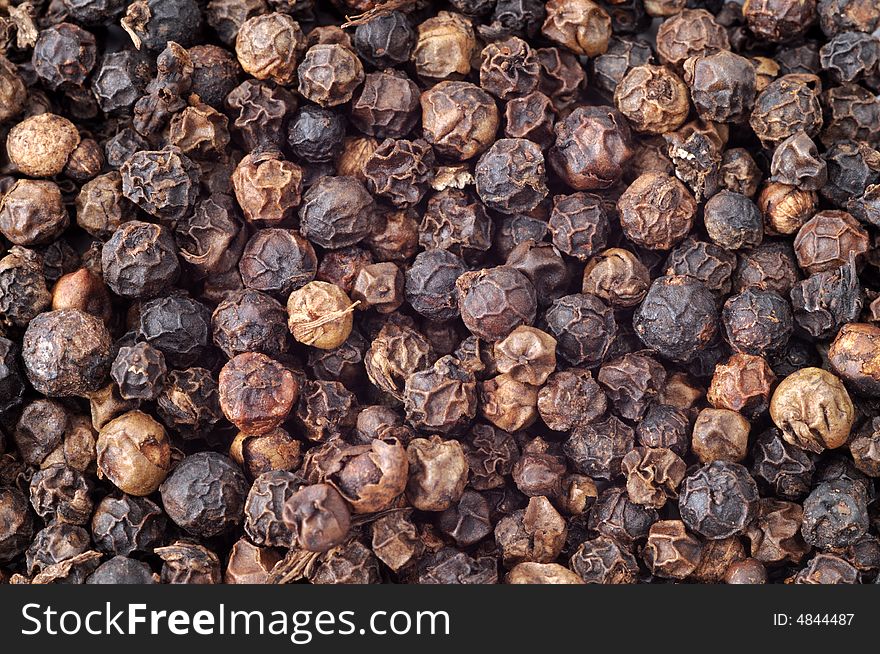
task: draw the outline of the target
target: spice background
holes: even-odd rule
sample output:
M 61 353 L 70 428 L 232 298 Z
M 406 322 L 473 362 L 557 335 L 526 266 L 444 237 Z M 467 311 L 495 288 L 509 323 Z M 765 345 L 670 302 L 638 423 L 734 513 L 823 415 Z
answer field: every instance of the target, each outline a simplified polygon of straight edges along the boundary
M 414 583 L 418 584 L 559 583 L 874 583 L 880 572 L 880 249 L 880 0 L 547 0 L 31 0 L 0 0 L 0 492 L 0 583 Z

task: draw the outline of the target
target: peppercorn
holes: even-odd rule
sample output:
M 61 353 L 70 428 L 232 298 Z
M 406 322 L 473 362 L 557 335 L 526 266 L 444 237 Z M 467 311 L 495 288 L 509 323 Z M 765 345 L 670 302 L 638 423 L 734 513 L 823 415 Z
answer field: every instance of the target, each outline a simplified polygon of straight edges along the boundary
M 240 25 L 235 42 L 236 55 L 244 71 L 260 80 L 270 79 L 281 85 L 289 85 L 294 82 L 299 59 L 305 46 L 305 38 L 299 24 L 289 15 L 277 12 L 255 16 L 246 20 Z
M 405 208 L 418 204 L 427 192 L 434 175 L 434 151 L 426 141 L 419 139 L 414 141 L 385 139 L 363 163 L 362 170 L 369 191 L 388 200 L 397 207 Z
M 294 230 L 275 228 L 264 228 L 257 231 L 248 241 L 244 248 L 238 265 L 244 287 L 257 291 L 283 296 L 306 285 L 314 279 L 317 272 L 317 258 L 313 247 L 304 237 Z
M 284 504 L 282 519 L 294 535 L 295 541 L 300 547 L 308 551 L 321 552 L 326 551 L 339 544 L 346 538 L 350 527 L 350 512 L 345 502 L 337 491 L 327 484 L 314 484 L 302 488 L 289 497 Z
M 796 233 L 806 221 L 814 215 L 818 200 L 815 192 L 802 190 L 795 187 L 772 182 L 763 187 L 759 196 L 758 203 L 765 220 L 765 231 L 771 235 L 786 235 Z
M 237 200 L 247 221 L 258 226 L 273 227 L 292 218 L 295 210 L 300 201 L 303 173 L 301 168 L 295 164 L 281 159 L 280 154 L 271 150 L 265 150 L 245 156 L 236 168 L 232 176 L 232 182 Z
M 163 561 L 160 579 L 162 584 L 219 584 L 221 579 L 220 560 L 214 552 L 201 545 L 187 541 L 181 540 L 160 548 L 156 548 L 156 553 Z
M 355 30 L 353 42 L 356 49 L 361 58 L 378 68 L 383 68 L 403 64 L 409 60 L 416 41 L 416 34 L 409 22 L 406 15 L 398 11 L 393 11 L 380 14 L 358 25 Z
M 103 323 L 95 317 L 75 309 L 44 312 L 30 321 L 23 336 L 22 355 L 28 380 L 36 390 L 50 396 L 82 396 L 100 388 L 108 374 L 111 362 L 111 350 L 110 335 Z
M 476 40 L 472 24 L 463 16 L 453 12 L 441 11 L 434 17 L 428 19 L 417 26 L 418 34 L 412 57 L 416 71 L 421 77 L 438 80 L 463 77 L 470 72 L 472 59 L 476 48 Z
M 102 248 L 101 265 L 104 280 L 113 292 L 123 297 L 137 298 L 154 296 L 176 281 L 180 273 L 180 267 L 173 238 L 169 230 L 160 225 L 133 220 L 121 224 Z
M 643 302 L 636 310 L 633 320 L 633 326 L 640 340 L 663 357 L 676 361 L 686 362 L 693 359 L 697 352 L 706 348 L 712 341 L 718 331 L 718 312 L 712 292 L 701 282 L 685 276 L 663 276 L 653 282 Z
M 771 400 L 770 413 L 774 423 L 782 430 L 785 441 L 813 453 L 820 453 L 826 448 L 834 449 L 843 445 L 849 437 L 854 419 L 854 408 L 848 393 L 839 378 L 827 371 L 818 368 L 806 367 L 793 373 L 780 382 Z
M 593 57 L 604 53 L 607 49 L 611 31 L 611 19 L 604 9 L 590 0 L 549 0 L 546 5 L 547 15 L 541 31 L 544 36 L 578 54 Z
M 801 131 L 812 137 L 817 135 L 822 123 L 822 116 L 819 98 L 819 80 L 815 75 L 805 74 L 790 74 L 781 77 L 772 82 L 758 94 L 750 120 L 750 124 L 754 132 L 765 146 L 777 145 L 789 137 Z M 801 5 L 809 2 L 802 3 L 798 0 L 791 0 Z
M 681 487 L 679 505 L 682 519 L 687 527 L 710 539 L 720 539 L 740 533 L 745 529 L 755 516 L 758 508 L 758 490 L 755 482 L 741 464 L 718 461 L 714 461 L 685 478 Z
M 828 210 L 818 212 L 800 228 L 794 241 L 794 247 L 799 266 L 809 274 L 831 270 L 846 264 L 851 254 L 859 261 L 869 248 L 868 234 L 851 215 L 844 211 Z
M 228 419 L 242 431 L 251 434 L 262 434 L 276 428 L 286 419 L 299 395 L 299 385 L 290 371 L 274 360 L 261 353 L 252 352 L 236 355 L 222 368 L 219 377 L 219 395 L 221 408 Z
M 621 80 L 614 91 L 614 101 L 617 108 L 630 122 L 635 131 L 651 134 L 662 134 L 676 130 L 684 123 L 690 109 L 687 85 L 668 68 L 646 64 L 632 69 Z
M 548 156 L 553 170 L 570 186 L 578 190 L 605 189 L 617 183 L 623 175 L 624 168 L 632 155 L 630 130 L 626 119 L 617 111 L 595 107 L 577 107 L 563 120 L 556 123 L 556 141 Z
M 75 126 L 67 118 L 51 113 L 43 113 L 25 119 L 10 129 L 6 144 L 7 153 L 11 162 L 24 174 L 34 177 L 50 177 L 60 174 L 67 164 L 69 158 L 80 142 L 80 136 Z
M 166 519 L 162 510 L 149 499 L 124 495 L 117 497 L 107 495 L 97 506 L 91 521 L 91 531 L 93 540 L 97 548 L 108 553 L 125 556 L 138 552 L 150 553 L 163 541 L 166 524 Z

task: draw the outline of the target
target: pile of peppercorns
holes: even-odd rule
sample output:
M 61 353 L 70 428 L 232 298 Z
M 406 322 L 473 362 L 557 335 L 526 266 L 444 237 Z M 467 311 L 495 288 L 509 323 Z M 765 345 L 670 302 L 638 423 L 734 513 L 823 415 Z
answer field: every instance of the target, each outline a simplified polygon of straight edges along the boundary
M 358 0 L 17 0 L 0 3 L 0 419 L 0 583 L 806 583 L 871 583 L 880 576 L 880 248 L 880 0 Z

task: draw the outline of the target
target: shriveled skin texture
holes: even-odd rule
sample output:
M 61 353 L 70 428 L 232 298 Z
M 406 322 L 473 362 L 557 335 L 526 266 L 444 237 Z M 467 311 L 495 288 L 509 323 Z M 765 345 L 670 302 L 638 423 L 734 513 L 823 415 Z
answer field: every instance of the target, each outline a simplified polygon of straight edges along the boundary
M 299 386 L 289 369 L 260 353 L 246 353 L 237 356 L 224 366 L 219 375 L 220 403 L 224 413 L 230 421 L 246 433 L 253 434 L 265 433 L 279 426 L 291 411 L 299 395 Z
M 600 536 L 583 542 L 571 557 L 570 562 L 571 569 L 586 583 L 611 584 L 634 584 L 638 574 L 638 565 L 634 556 L 614 539 L 604 536 Z
M 773 42 L 785 41 L 799 35 L 811 25 L 816 19 L 816 0 L 799 0 L 795 2 L 788 2 L 784 0 L 746 0 L 743 6 L 743 14 L 746 19 L 750 29 L 760 38 Z
M 693 196 L 681 182 L 675 178 L 661 173 L 647 173 L 637 178 L 621 196 L 618 202 L 618 208 L 622 228 L 627 237 L 639 245 L 655 250 L 669 250 L 684 239 L 692 228 L 697 206 Z
M 783 76 L 774 81 L 758 94 L 749 122 L 753 130 L 764 144 L 770 146 L 778 144 L 799 131 L 803 131 L 810 137 L 816 136 L 822 126 L 822 113 L 818 95 L 819 79 L 812 75 L 799 74 Z
M 552 169 L 576 190 L 598 190 L 610 187 L 619 176 L 632 156 L 630 129 L 626 119 L 615 109 L 603 107 L 578 107 L 555 126 L 556 141 L 548 156 Z
M 294 532 L 289 524 L 283 520 L 284 505 L 298 489 L 301 483 L 293 473 L 285 471 L 266 472 L 256 479 L 249 492 L 246 500 L 244 529 L 250 539 L 258 545 L 272 547 L 289 547 L 293 544 Z
M 729 40 L 727 32 L 706 9 L 685 9 L 674 16 L 665 20 L 657 30 L 657 49 L 662 62 L 679 67 L 688 57 L 708 54 L 717 50 L 729 50 Z
M 104 245 L 102 249 L 101 263 L 105 281 L 112 291 L 118 295 L 129 298 L 154 296 L 176 281 L 180 274 L 180 266 L 173 237 L 168 229 L 159 225 L 137 221 L 130 221 L 123 224 Z
M 509 266 L 500 266 L 476 273 L 466 273 L 459 278 L 456 284 L 459 291 L 459 304 L 463 320 L 473 334 L 490 341 L 497 341 L 505 337 L 518 326 L 531 324 L 534 320 L 537 308 L 537 299 L 535 289 L 531 282 L 524 274 Z
M 297 164 L 279 159 L 269 155 L 260 155 L 248 154 L 237 166 L 231 178 L 236 197 L 247 221 L 260 226 L 275 226 L 294 215 L 296 206 L 300 203 L 301 197 L 303 170 Z
M 44 113 L 29 118 L 16 125 L 11 129 L 7 138 L 6 147 L 10 159 L 24 174 L 35 177 L 50 177 L 61 173 L 67 163 L 70 155 L 79 144 L 81 139 L 75 126 L 67 119 L 51 113 Z
M 49 396 L 83 396 L 98 389 L 104 383 L 112 363 L 111 350 L 111 337 L 103 322 L 91 315 L 74 309 L 42 313 L 29 323 L 23 339 L 22 353 L 28 378 L 35 389 Z
M 374 439 L 370 445 L 360 446 L 349 451 L 349 458 L 337 474 L 328 479 L 351 505 L 354 513 L 371 513 L 383 510 L 391 505 L 394 500 L 404 492 L 407 483 L 409 466 L 406 452 L 402 444 L 394 438 L 389 439 Z
M 615 105 L 622 114 L 627 117 L 636 131 L 651 134 L 661 134 L 673 131 L 682 125 L 690 111 L 688 88 L 678 76 L 666 68 L 647 64 L 632 69 L 619 83 L 614 95 Z
M 230 357 L 247 352 L 260 352 L 269 356 L 277 357 L 289 350 L 289 332 L 286 325 L 287 315 L 284 305 L 268 295 L 255 290 L 243 290 L 218 305 L 212 316 L 212 330 L 214 343 Z
M 842 382 L 833 374 L 818 368 L 804 368 L 785 378 L 778 386 L 771 401 L 770 412 L 773 421 L 782 431 L 786 441 L 814 453 L 821 453 L 825 448 L 833 449 L 843 446 L 849 437 L 855 415 L 854 406 Z
M 139 411 L 132 411 L 113 420 L 103 427 L 99 435 L 96 447 L 97 455 L 97 464 L 103 475 L 126 493 L 136 496 L 146 496 L 157 490 L 171 468 L 171 445 L 164 428 L 150 416 Z
M 873 396 L 880 394 L 880 328 L 868 323 L 850 323 L 842 328 L 832 343 L 828 356 L 833 370 L 862 394 Z
M 246 480 L 239 468 L 226 457 L 212 452 L 200 452 L 184 459 L 160 488 L 165 511 L 176 524 L 192 535 L 202 538 L 215 536 L 241 523 L 248 488 Z
M 243 69 L 256 78 L 262 80 L 270 79 L 281 85 L 290 85 L 296 81 L 296 71 L 300 54 L 305 45 L 305 37 L 298 23 L 290 16 L 280 13 L 274 13 L 261 16 L 256 16 L 246 21 L 239 30 L 236 40 L 236 53 Z
M 477 413 L 477 385 L 474 375 L 461 369 L 448 356 L 439 360 L 432 368 L 411 374 L 406 381 L 404 391 L 404 406 L 408 421 L 418 428 L 439 431 L 443 433 L 456 433 L 462 430 Z
M 645 553 L 646 562 L 657 576 L 675 579 L 683 579 L 691 575 L 699 565 L 702 553 L 702 545 L 696 537 L 688 533 L 681 520 L 662 520 L 652 525 L 648 538 Z
M 475 176 L 477 193 L 486 205 L 504 214 L 519 213 L 526 213 L 536 208 L 548 193 L 544 157 L 539 146 L 525 139 L 498 139 L 478 160 L 475 170 Z
M 324 107 L 336 106 L 348 102 L 356 89 L 364 80 L 364 70 L 359 58 L 349 49 L 339 44 L 319 44 L 310 48 L 306 53 L 299 67 L 298 73 L 299 81 L 298 90 L 303 97 Z
M 440 436 L 433 436 L 429 439 L 419 438 L 410 442 L 407 448 L 407 456 L 409 464 L 409 479 L 406 489 L 407 498 L 414 507 L 424 511 L 444 511 L 461 497 L 468 480 L 468 463 L 459 441 L 449 440 L 444 441 Z
M 440 155 L 460 160 L 470 159 L 486 150 L 493 143 L 499 124 L 499 114 L 494 99 L 482 89 L 469 82 L 447 81 L 438 84 L 422 94 L 421 98 L 423 131 L 424 137 Z
M 191 208 L 198 196 L 199 188 L 199 177 L 198 170 L 190 159 L 179 152 L 166 150 L 162 151 L 141 151 L 132 156 L 121 168 L 123 194 L 130 200 L 158 219 L 172 221 L 182 218 Z
M 716 461 L 698 470 L 683 481 L 679 499 L 679 507 L 683 521 L 691 529 L 710 539 L 720 539 L 742 532 L 752 520 L 758 508 L 758 489 L 754 480 L 743 465 Z

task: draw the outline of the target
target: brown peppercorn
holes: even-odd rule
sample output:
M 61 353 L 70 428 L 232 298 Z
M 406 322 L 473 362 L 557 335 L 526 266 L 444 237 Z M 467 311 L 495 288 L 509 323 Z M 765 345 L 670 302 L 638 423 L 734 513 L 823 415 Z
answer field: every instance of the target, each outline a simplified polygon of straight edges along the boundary
M 364 184 L 365 180 L 362 168 L 364 162 L 378 146 L 378 141 L 372 137 L 360 136 L 350 136 L 343 139 L 342 149 L 335 158 L 336 171 L 338 175 L 353 177 Z
M 537 400 L 538 388 L 529 384 L 520 382 L 510 375 L 503 374 L 480 383 L 480 407 L 481 415 L 497 427 L 509 432 L 515 432 L 530 427 L 537 419 Z
M 650 285 L 650 273 L 643 263 L 630 251 L 619 248 L 610 248 L 599 253 L 588 261 L 584 269 L 582 293 L 595 295 L 616 309 L 628 308 L 638 305 L 644 298 Z
M 351 108 L 351 121 L 363 134 L 384 138 L 402 138 L 408 135 L 417 122 L 420 105 L 420 89 L 405 73 L 392 69 L 367 74 L 362 88 L 356 95 Z M 346 174 L 340 170 L 338 174 Z
M 299 385 L 290 370 L 263 354 L 253 352 L 237 355 L 224 365 L 219 374 L 219 389 L 220 405 L 226 417 L 242 431 L 251 434 L 262 434 L 277 428 L 287 417 L 299 395 Z
M 52 291 L 52 310 L 77 309 L 95 316 L 107 323 L 111 320 L 111 301 L 109 293 L 102 280 L 86 268 L 81 268 L 75 272 L 65 274 L 58 281 Z
M 783 42 L 792 40 L 801 35 L 817 20 L 816 0 L 744 0 L 742 11 L 750 29 L 759 39 L 774 42 Z
M 627 353 L 621 357 L 602 364 L 596 379 L 603 387 L 617 414 L 626 419 L 637 420 L 641 418 L 651 402 L 657 397 L 665 382 L 666 371 L 660 363 L 644 353 Z
M 409 464 L 409 478 L 406 488 L 406 496 L 412 506 L 420 510 L 437 512 L 444 511 L 460 500 L 466 486 L 468 477 L 468 463 L 460 442 L 453 440 L 444 440 L 438 436 L 433 436 L 428 439 L 422 438 L 413 439 L 407 446 L 407 457 Z
M 476 38 L 470 21 L 460 14 L 441 10 L 437 15 L 424 21 L 418 25 L 418 35 L 412 58 L 416 71 L 420 77 L 438 80 L 464 77 L 469 73 L 476 49 Z
M 290 85 L 296 80 L 296 71 L 300 54 L 305 46 L 305 37 L 298 23 L 289 15 L 277 12 L 254 16 L 243 22 L 238 30 L 235 45 L 237 58 L 245 72 L 260 80 L 270 79 L 283 86 Z
M 281 428 L 277 428 L 269 432 L 258 435 L 239 433 L 230 447 L 230 457 L 241 466 L 250 479 L 255 479 L 265 473 L 298 469 L 302 461 L 302 443 L 291 436 L 288 432 Z
M 23 81 L 18 73 L 16 65 L 11 62 L 4 56 L 0 55 L 0 123 L 4 123 L 19 114 L 24 108 L 28 98 L 28 93 Z
M 741 148 L 731 148 L 724 151 L 721 166 L 721 185 L 728 190 L 740 193 L 750 198 L 755 198 L 763 173 L 748 150 Z
M 60 174 L 64 169 L 71 155 L 80 142 L 80 136 L 75 126 L 67 118 L 51 113 L 42 113 L 26 119 L 13 127 L 9 132 L 6 143 L 7 153 L 11 162 L 16 166 L 21 173 L 34 177 L 50 177 Z
M 170 120 L 168 144 L 178 148 L 193 160 L 203 161 L 223 156 L 230 140 L 227 117 L 216 109 L 200 102 L 187 106 Z M 77 154 L 89 140 L 85 139 L 74 153 L 68 166 L 67 176 L 71 176 L 69 170 L 77 159 Z M 97 172 L 101 172 L 99 164 Z
M 522 454 L 514 465 L 512 472 L 514 482 L 519 490 L 524 494 L 530 497 L 540 496 L 557 497 L 562 493 L 562 486 L 566 469 L 565 458 L 556 454 L 549 443 L 539 436 L 526 443 L 522 450 Z
M 543 496 L 530 497 L 527 509 L 516 511 L 512 514 L 501 519 L 495 527 L 495 540 L 501 552 L 503 564 L 509 568 L 523 562 L 550 563 L 560 555 L 565 542 L 567 531 L 565 520 L 556 510 L 547 498 Z
M 364 162 L 362 170 L 367 188 L 374 194 L 388 200 L 397 207 L 406 208 L 418 204 L 427 192 L 434 175 L 435 158 L 433 149 L 426 141 L 419 139 L 412 141 L 404 139 L 385 139 Z
M 399 400 L 403 400 L 404 385 L 410 375 L 428 367 L 431 359 L 431 344 L 417 330 L 402 325 L 386 324 L 372 341 L 364 357 L 364 365 L 369 379 L 377 388 Z
M 603 535 L 581 543 L 570 559 L 570 566 L 585 583 L 612 584 L 631 584 L 636 583 L 639 570 L 636 560 L 632 553 L 614 539 Z
M 685 475 L 686 466 L 683 460 L 672 450 L 665 448 L 636 447 L 625 455 L 621 461 L 621 473 L 627 477 L 626 488 L 630 500 L 637 504 L 658 509 L 662 508 L 669 498 L 675 498 L 680 484 Z
M 765 565 L 777 565 L 787 563 L 797 564 L 810 551 L 810 546 L 805 543 L 801 534 L 804 512 L 800 504 L 769 498 L 762 498 L 759 502 L 757 516 L 746 532 L 750 545 L 751 556 Z
M 477 408 L 477 386 L 475 376 L 463 367 L 459 361 L 450 355 L 438 359 L 431 368 L 410 374 L 406 379 L 403 397 L 407 419 L 414 427 L 428 431 L 438 431 L 442 433 L 458 433 L 464 431 L 476 414 Z
M 423 135 L 425 140 L 433 146 L 438 155 L 461 161 L 471 158 L 483 152 L 492 144 L 499 125 L 499 113 L 494 100 L 489 94 L 475 85 L 467 82 L 449 81 L 439 83 L 423 93 L 421 97 Z
M 69 226 L 69 217 L 62 200 L 61 190 L 55 182 L 23 179 L 17 181 L 0 199 L 0 232 L 15 245 L 29 246 L 49 243 L 58 237 Z
M 111 235 L 128 216 L 128 201 L 122 193 L 122 177 L 116 170 L 96 177 L 83 185 L 75 200 L 77 225 L 96 238 L 105 239 Z
M 764 357 L 743 353 L 736 353 L 724 363 L 720 363 L 716 366 L 707 395 L 708 402 L 716 409 L 727 409 L 740 412 L 750 419 L 754 419 L 768 409 L 771 390 L 776 381 L 776 376 Z
M 654 574 L 661 577 L 676 579 L 684 579 L 691 575 L 699 566 L 702 552 L 701 544 L 694 536 L 689 533 L 681 520 L 662 520 L 653 524 L 650 529 L 644 553 L 645 562 Z
M 796 233 L 804 223 L 814 215 L 818 202 L 817 194 L 813 191 L 800 190 L 796 187 L 774 182 L 770 182 L 763 187 L 758 198 L 758 204 L 764 218 L 765 230 L 768 235 L 788 235 Z
M 636 244 L 653 250 L 669 250 L 686 237 L 692 228 L 697 206 L 693 197 L 686 187 L 676 178 L 660 173 L 646 173 L 637 178 L 623 193 L 618 201 L 618 210 L 622 229 L 625 235 Z
M 538 386 L 542 385 L 556 368 L 556 339 L 545 332 L 529 326 L 520 326 L 515 329 L 504 339 L 494 344 L 494 352 L 496 368 L 501 373 L 506 373 L 517 382 Z
M 297 69 L 299 94 L 308 100 L 326 108 L 339 105 L 350 101 L 357 87 L 364 81 L 363 65 L 351 49 L 339 44 L 322 43 L 313 46 L 308 49 Z
M 473 334 L 486 340 L 493 342 L 505 338 L 518 326 L 531 324 L 534 320 L 537 304 L 535 289 L 531 282 L 524 274 L 509 266 L 498 267 L 461 275 L 456 282 L 459 296 L 459 305 L 463 322 Z
M 880 419 L 875 417 L 867 421 L 847 445 L 849 449 L 855 466 L 858 470 L 870 477 L 877 478 L 880 474 L 880 427 Z
M 363 310 L 371 308 L 382 314 L 392 313 L 403 303 L 404 279 L 403 272 L 393 263 L 387 262 L 368 265 L 361 268 L 353 286 L 351 294 L 352 299 L 361 303 L 358 308 Z
M 625 118 L 617 111 L 604 107 L 578 107 L 555 125 L 556 141 L 548 156 L 553 170 L 571 187 L 578 190 L 605 189 L 617 183 L 623 176 L 624 170 L 632 154 L 630 128 Z
M 758 561 L 752 558 L 748 558 L 732 563 L 725 573 L 724 580 L 725 584 L 752 585 L 763 584 L 767 582 L 767 572 L 764 566 Z
M 171 467 L 171 446 L 167 434 L 161 425 L 148 415 L 140 411 L 130 411 L 107 423 L 99 432 L 97 444 L 97 464 L 101 473 L 122 491 L 130 495 L 139 496 L 149 495 L 156 491 L 165 479 Z
M 685 9 L 679 13 L 663 21 L 658 28 L 656 39 L 658 56 L 665 63 L 677 67 L 682 65 L 687 58 L 694 56 L 707 55 L 720 50 L 730 50 L 730 45 L 727 30 L 716 22 L 715 17 L 705 9 Z
M 353 512 L 358 514 L 379 512 L 389 508 L 404 491 L 407 484 L 409 465 L 406 451 L 401 443 L 393 437 L 380 436 L 368 444 L 352 446 L 343 449 L 335 465 L 322 471 L 323 480 L 335 487 L 351 506 Z
M 870 240 L 866 230 L 848 212 L 833 210 L 825 210 L 817 213 L 800 228 L 793 243 L 799 266 L 809 274 L 833 270 L 845 265 L 852 254 L 858 262 L 870 248 Z
M 710 463 L 714 461 L 725 461 L 735 463 L 741 462 L 747 456 L 750 424 L 743 416 L 736 412 L 728 409 L 707 408 L 702 410 L 697 417 L 693 429 L 691 445 L 691 449 L 702 463 Z
M 739 537 L 729 537 L 720 539 L 702 541 L 702 557 L 699 565 L 692 575 L 694 580 L 704 583 L 720 583 L 728 569 L 737 562 L 746 558 L 746 551 Z
M 508 100 L 515 97 L 523 96 L 535 90 L 539 82 L 540 66 L 536 55 L 527 42 L 514 36 L 504 40 L 487 44 L 481 52 L 480 87 L 502 100 Z
M 842 327 L 832 343 L 828 352 L 828 359 L 834 372 L 860 394 L 876 396 L 880 393 L 880 336 L 880 327 L 864 323 L 850 323 Z
M 340 494 L 329 484 L 313 484 L 302 488 L 291 496 L 285 503 L 283 511 L 283 521 L 287 524 L 294 535 L 295 541 L 300 548 L 314 552 L 324 552 L 342 543 L 348 535 L 351 521 L 349 508 Z
M 290 294 L 287 304 L 289 329 L 298 342 L 321 349 L 336 349 L 350 336 L 353 324 L 352 312 L 355 306 L 342 289 L 332 283 L 313 281 Z
M 235 169 L 231 179 L 236 198 L 247 221 L 259 227 L 274 227 L 293 218 L 301 197 L 303 170 L 296 164 L 282 159 L 279 152 L 271 150 L 264 150 L 250 153 L 244 157 Z
M 539 91 L 534 91 L 521 97 L 510 98 L 505 105 L 504 122 L 504 133 L 507 138 L 524 138 L 538 143 L 544 150 L 553 144 L 555 137 L 554 127 L 556 115 L 551 99 Z
M 589 424 L 604 414 L 607 408 L 607 398 L 603 390 L 596 382 L 588 370 L 574 368 L 552 373 L 538 393 L 537 407 L 541 418 L 550 429 L 557 431 L 566 431 L 576 426 Z
M 224 575 L 224 584 L 268 584 L 269 575 L 273 568 L 282 558 L 280 553 L 274 549 L 259 547 L 242 538 L 235 543 L 230 551 L 226 569 Z
M 804 74 L 792 74 L 783 76 L 772 82 L 757 96 L 754 109 L 750 118 L 750 125 L 765 147 L 775 146 L 801 130 L 811 137 L 817 136 L 822 124 L 822 113 L 819 98 L 821 83 L 816 75 Z
M 505 577 L 506 584 L 522 584 L 533 585 L 537 584 L 572 585 L 578 585 L 586 583 L 577 574 L 559 564 L 551 563 L 522 562 L 514 566 Z
M 411 510 L 397 511 L 382 516 L 373 522 L 371 526 L 371 548 L 378 559 L 392 570 L 396 572 L 420 556 L 423 546 L 416 527 L 411 518 Z
M 685 121 L 690 110 L 688 88 L 678 75 L 665 67 L 647 64 L 631 69 L 618 84 L 614 94 L 615 106 L 629 121 L 636 131 L 651 134 L 664 134 L 678 129 Z
M 119 387 L 122 399 L 155 400 L 161 390 L 167 370 L 163 353 L 148 343 L 140 342 L 130 346 L 125 346 L 120 348 L 111 368 L 111 376 Z
M 612 30 L 612 21 L 605 9 L 590 0 L 549 0 L 546 4 L 546 17 L 541 31 L 544 36 L 579 55 L 594 57 L 602 54 L 607 50 Z
M 84 525 L 88 523 L 94 507 L 90 494 L 92 490 L 90 481 L 80 472 L 63 463 L 57 463 L 50 465 L 45 465 L 31 477 L 29 489 L 31 503 L 37 515 L 47 521 L 52 520 L 69 524 Z
M 85 396 L 103 386 L 112 360 L 110 334 L 102 321 L 91 315 L 76 309 L 67 309 L 42 313 L 29 322 L 23 337 L 22 355 L 28 380 L 37 391 L 52 397 Z
M 810 452 L 819 453 L 826 448 L 832 449 L 842 446 L 848 440 L 854 419 L 854 406 L 841 380 L 833 374 L 819 368 L 807 367 L 792 373 L 780 382 L 771 400 L 770 413 L 774 423 L 782 430 L 785 441 Z
M 300 230 L 303 236 L 316 245 L 329 249 L 336 249 L 357 244 L 370 233 L 376 212 L 374 199 L 361 182 L 352 177 L 322 176 L 305 194 L 299 211 L 300 223 Z
M 773 154 L 770 171 L 774 181 L 795 186 L 802 189 L 816 191 L 821 189 L 827 183 L 827 164 L 819 155 L 817 147 L 813 140 L 803 132 L 798 132 L 780 143 L 776 148 Z

